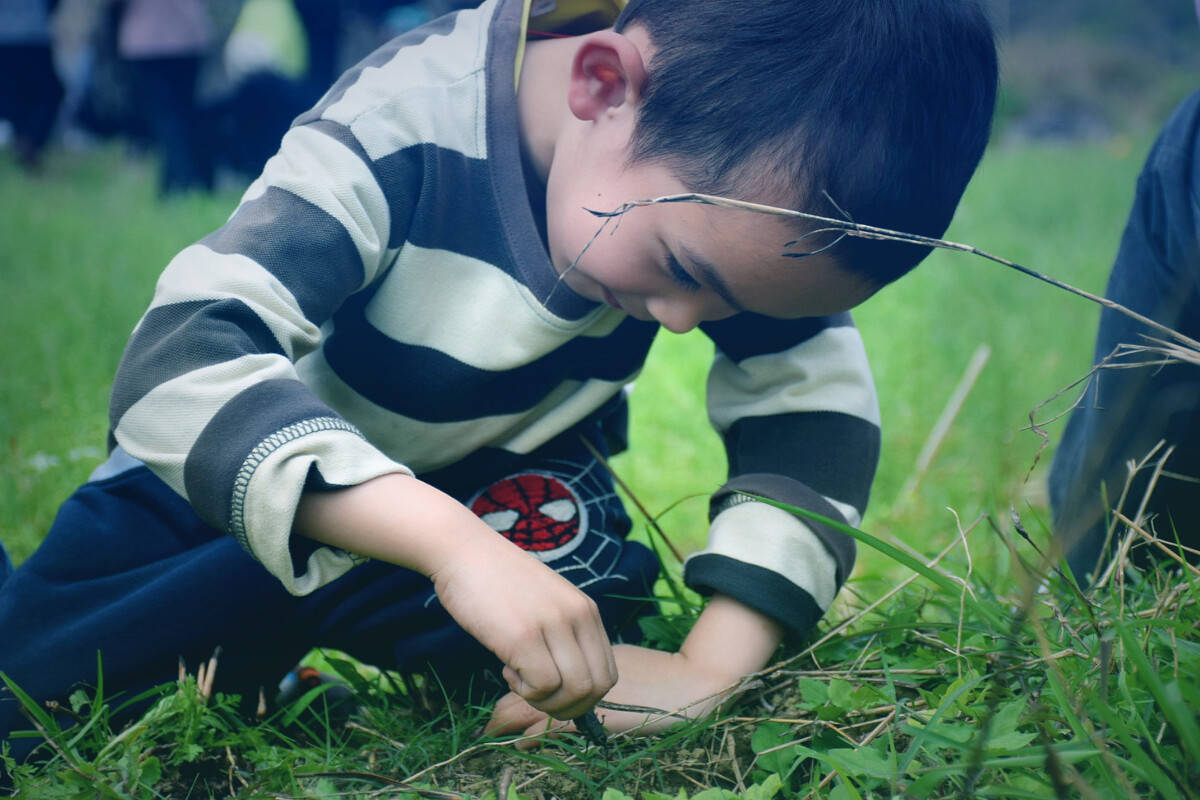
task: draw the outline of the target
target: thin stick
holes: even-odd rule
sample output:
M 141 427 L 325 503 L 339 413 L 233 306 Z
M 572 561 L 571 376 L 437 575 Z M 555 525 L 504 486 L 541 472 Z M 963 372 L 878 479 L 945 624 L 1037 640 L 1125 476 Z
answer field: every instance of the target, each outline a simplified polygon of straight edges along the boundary
M 631 500 L 669 549 L 681 565 L 685 559 L 681 552 L 667 536 L 657 522 L 624 481 L 615 471 L 604 457 L 592 443 L 581 435 L 580 440 L 592 455 L 610 475 Z
M 352 771 L 321 771 L 317 772 L 301 772 L 295 773 L 298 777 L 315 778 L 323 777 L 349 779 L 374 782 L 393 787 L 401 791 L 411 792 L 420 796 L 437 800 L 465 800 L 465 795 L 453 792 L 414 786 L 406 781 L 398 780 L 386 775 L 366 772 Z
M 951 427 L 990 356 L 991 349 L 985 342 L 976 348 L 959 382 L 923 445 L 913 470 L 900 492 L 899 500 L 909 498 L 914 494 Z
M 366 726 L 352 720 L 346 722 L 344 727 L 348 729 L 361 731 L 366 734 L 381 740 L 397 750 L 402 750 L 406 748 L 407 744 L 391 738 Z
M 856 743 L 858 747 L 864 747 L 869 744 L 893 721 L 896 715 L 896 710 L 894 709 L 869 733 L 864 738 L 861 742 Z M 808 800 L 813 797 L 816 793 L 823 791 L 837 774 L 837 770 L 831 770 L 822 780 L 819 785 L 805 796 L 804 800 Z
M 1134 519 L 1140 521 L 1166 461 L 1174 451 L 1174 447 L 1169 447 L 1155 464 L 1154 470 L 1139 504 Z M 1114 574 L 1120 576 L 1124 573 L 1117 571 L 1117 566 L 1123 564 L 1127 557 L 1128 549 L 1134 535 L 1131 530 L 1120 545 L 1117 554 L 1108 565 L 1103 576 L 1096 583 L 1096 589 L 1101 589 Z M 1122 508 L 1128 492 L 1137 473 L 1142 470 L 1165 443 L 1160 440 L 1145 458 L 1132 469 L 1127 479 L 1119 501 L 1113 508 L 1117 509 Z M 1110 526 L 1109 535 L 1105 543 L 1105 550 L 1119 522 L 1114 518 Z M 1123 609 L 1123 586 L 1121 592 Z
M 969 253 L 1009 267 L 1036 279 L 1087 299 L 1132 318 L 1168 337 L 1200 352 L 1200 342 L 1113 301 L 1070 285 L 1012 261 L 996 256 L 971 245 L 856 223 L 843 219 L 830 218 L 790 209 L 698 193 L 684 193 L 628 202 L 607 213 L 588 209 L 593 215 L 603 218 L 619 217 L 634 208 L 658 204 L 689 202 L 745 210 L 818 222 L 827 227 L 810 233 L 817 233 L 823 230 L 837 230 L 857 238 L 895 241 Z
M 731 767 L 736 781 L 736 788 L 738 792 L 743 793 L 746 791 L 743 778 L 737 758 L 735 737 L 728 736 L 728 731 L 726 731 L 726 737 Z
M 1137 523 L 1131 520 L 1119 511 L 1114 511 L 1115 517 L 1149 543 L 1161 550 L 1168 556 L 1200 578 L 1200 569 L 1188 562 L 1170 548 L 1163 544 L 1162 540 L 1146 531 Z

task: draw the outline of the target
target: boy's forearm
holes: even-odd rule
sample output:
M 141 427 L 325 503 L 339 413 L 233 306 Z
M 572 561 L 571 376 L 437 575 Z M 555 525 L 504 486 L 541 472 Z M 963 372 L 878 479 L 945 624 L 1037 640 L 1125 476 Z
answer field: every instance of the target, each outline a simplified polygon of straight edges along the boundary
M 296 513 L 294 532 L 325 544 L 415 570 L 427 576 L 433 575 L 451 554 L 451 549 L 465 547 L 474 536 L 494 537 L 490 529 L 461 504 L 423 481 L 401 474 L 388 474 L 352 487 L 324 492 L 309 492 L 303 496 Z
M 783 637 L 783 627 L 771 618 L 728 596 L 717 594 L 709 601 L 680 649 L 680 653 L 689 663 L 725 676 L 730 683 L 761 669 L 767 664 Z

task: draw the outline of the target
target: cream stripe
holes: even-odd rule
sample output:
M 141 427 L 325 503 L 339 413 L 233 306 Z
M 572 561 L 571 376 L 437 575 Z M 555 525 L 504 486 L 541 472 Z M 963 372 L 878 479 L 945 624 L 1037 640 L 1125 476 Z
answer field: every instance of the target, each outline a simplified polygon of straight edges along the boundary
M 320 399 L 356 426 L 365 437 L 391 458 L 407 465 L 419 473 L 450 464 L 482 446 L 501 447 L 515 453 L 528 453 L 596 409 L 622 389 L 625 381 L 611 382 L 595 380 L 584 383 L 566 382 L 528 411 L 445 423 L 430 423 L 387 411 L 351 389 L 328 366 L 321 352 L 317 351 L 296 364 L 301 378 Z
M 836 592 L 836 562 L 820 540 L 804 523 L 788 512 L 760 502 L 747 502 L 735 505 L 722 512 L 712 522 L 705 550 L 692 555 L 715 554 L 760 567 L 781 575 L 810 594 L 823 611 L 828 609 Z
M 263 380 L 295 378 L 291 363 L 282 356 L 255 354 L 192 371 L 157 386 L 140 399 L 123 415 L 115 432 L 118 441 L 131 456 L 145 462 L 179 494 L 186 496 L 183 483 L 184 464 L 188 454 L 203 429 L 216 413 L 236 394 Z
M 320 330 L 303 316 L 293 295 L 277 278 L 248 257 L 237 254 L 219 254 L 200 244 L 185 248 L 171 262 L 161 276 L 151 308 L 168 304 L 200 300 L 217 300 L 235 298 L 245 303 L 267 326 L 292 360 L 312 350 L 320 341 Z
M 316 464 L 324 478 L 334 484 L 356 485 L 372 478 L 391 473 L 410 474 L 406 468 L 389 460 L 357 435 L 343 431 L 331 430 L 309 434 L 286 442 L 275 449 L 254 469 L 245 492 L 241 518 L 233 523 L 245 535 L 254 556 L 294 594 L 306 594 L 338 577 L 362 559 L 342 551 L 324 547 L 317 549 L 307 560 L 302 575 L 294 575 L 290 545 L 292 520 L 311 465 Z
M 858 527 L 862 519 L 860 511 L 851 505 L 827 496 L 822 496 L 822 498 L 836 508 L 841 514 L 849 527 Z
M 389 204 L 374 176 L 361 157 L 333 138 L 317 130 L 304 126 L 292 129 L 284 136 L 280 151 L 266 163 L 261 180 L 268 184 L 288 191 L 319 208 L 336 220 L 350 235 L 364 268 L 363 286 L 372 281 L 383 263 L 390 232 Z
M 607 336 L 626 318 L 622 312 L 603 306 L 577 323 L 546 316 L 549 312 L 542 308 L 529 289 L 496 267 L 484 261 L 448 251 L 421 248 L 410 244 L 402 249 L 388 275 L 366 310 L 366 317 L 379 331 L 399 342 L 432 348 L 478 369 L 502 371 L 526 364 L 562 345 L 574 335 Z
M 487 20 L 491 17 L 490 2 L 486 8 L 459 13 L 451 33 L 428 37 L 420 47 L 404 47 L 385 65 L 365 68 L 357 80 L 340 99 L 325 110 L 322 117 L 351 127 L 372 159 L 383 157 L 404 146 L 419 142 L 433 142 L 473 158 L 487 158 L 482 103 L 485 84 L 484 65 L 487 49 L 484 45 Z M 453 119 L 477 120 L 476 126 L 444 125 L 445 109 L 454 109 Z M 388 110 L 383 115 L 391 124 L 381 126 L 379 115 L 372 114 L 361 126 L 354 123 L 361 115 L 386 106 Z M 464 61 L 464 54 L 476 54 L 473 61 Z
M 718 431 L 725 431 L 740 418 L 798 412 L 833 411 L 857 416 L 877 426 L 880 422 L 879 408 L 862 340 L 855 327 L 838 327 L 829 329 L 785 352 L 752 357 L 736 363 L 719 353 L 715 360 L 707 382 L 710 419 Z

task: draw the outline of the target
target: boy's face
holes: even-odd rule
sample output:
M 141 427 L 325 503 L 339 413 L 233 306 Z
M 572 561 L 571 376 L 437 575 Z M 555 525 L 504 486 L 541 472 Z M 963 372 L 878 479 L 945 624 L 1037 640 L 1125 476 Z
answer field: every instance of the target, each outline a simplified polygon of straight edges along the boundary
M 627 167 L 623 153 L 607 160 L 601 150 L 552 168 L 547 187 L 547 235 L 551 259 L 566 285 L 582 296 L 620 308 L 639 320 L 654 320 L 675 333 L 686 332 L 702 322 L 723 319 L 743 310 L 783 318 L 825 315 L 850 309 L 871 295 L 875 288 L 822 255 L 799 259 L 784 257 L 785 244 L 797 237 L 781 218 L 749 211 L 691 203 L 662 204 L 636 208 L 609 222 L 604 232 L 588 245 L 603 221 L 584 210 L 611 211 L 625 202 L 688 192 L 667 167 L 649 162 Z M 567 268 L 583 252 L 573 268 Z

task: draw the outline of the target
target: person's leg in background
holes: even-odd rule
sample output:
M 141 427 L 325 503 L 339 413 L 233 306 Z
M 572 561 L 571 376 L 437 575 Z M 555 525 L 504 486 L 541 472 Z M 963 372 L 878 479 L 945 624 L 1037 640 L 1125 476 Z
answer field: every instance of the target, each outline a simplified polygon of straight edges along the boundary
M 1070 419 L 1054 459 L 1049 484 L 1055 531 L 1062 540 L 1072 569 L 1081 581 L 1106 557 L 1110 512 L 1125 491 L 1121 512 L 1132 520 L 1148 487 L 1152 466 L 1140 471 L 1126 489 L 1129 461 L 1141 461 L 1161 441 L 1174 450 L 1151 495 L 1148 509 L 1159 538 L 1172 539 L 1177 531 L 1185 545 L 1200 539 L 1200 464 L 1200 365 L 1185 363 L 1127 368 L 1123 366 L 1160 359 L 1156 354 L 1129 354 L 1110 362 L 1114 367 L 1100 369 Z M 1200 95 L 1197 91 L 1175 111 L 1152 148 L 1138 182 L 1134 203 L 1108 283 L 1106 297 L 1195 339 L 1200 337 L 1200 146 Z M 1103 308 L 1095 349 L 1096 364 L 1110 355 L 1119 344 L 1141 345 L 1163 336 L 1119 312 Z
M 18 162 L 25 169 L 35 171 L 40 167 L 43 152 L 52 134 L 65 91 L 57 73 L 50 43 L 0 44 L 0 118 L 8 119 L 13 129 L 13 143 Z
M 202 134 L 196 97 L 196 85 L 201 59 L 197 54 L 165 57 L 129 59 L 129 63 L 134 73 L 136 90 L 149 127 L 162 159 L 160 191 L 163 196 L 193 190 L 211 190 L 213 186 L 213 171 L 212 160 Z

